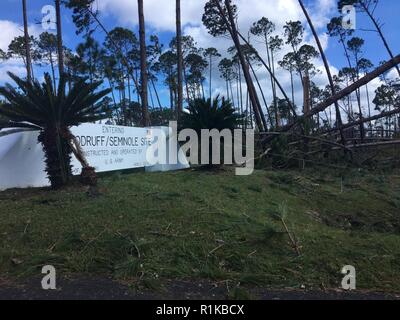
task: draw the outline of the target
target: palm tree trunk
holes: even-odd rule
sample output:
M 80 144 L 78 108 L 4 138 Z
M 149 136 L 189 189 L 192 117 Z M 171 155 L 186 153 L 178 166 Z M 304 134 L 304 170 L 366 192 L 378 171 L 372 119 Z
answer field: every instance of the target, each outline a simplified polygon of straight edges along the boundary
M 25 47 L 26 63 L 27 75 L 27 79 L 30 83 L 32 80 L 32 76 L 31 69 L 32 67 L 30 49 L 30 39 L 28 29 L 27 8 L 26 4 L 26 0 L 22 0 L 23 10 L 24 33 L 24 43 Z
M 62 139 L 63 132 L 54 127 L 47 127 L 39 134 L 38 140 L 42 145 L 45 156 L 46 172 L 50 181 L 52 188 L 57 189 L 67 184 L 71 175 L 72 175 L 70 162 L 71 158 L 71 150 L 66 139 Z
M 144 7 L 143 0 L 138 0 L 139 29 L 140 39 L 140 47 L 141 69 L 141 90 L 142 112 L 143 112 L 142 119 L 142 124 L 146 127 L 150 125 L 150 121 L 148 109 L 148 90 L 147 63 L 146 40 L 145 28 L 144 11 Z

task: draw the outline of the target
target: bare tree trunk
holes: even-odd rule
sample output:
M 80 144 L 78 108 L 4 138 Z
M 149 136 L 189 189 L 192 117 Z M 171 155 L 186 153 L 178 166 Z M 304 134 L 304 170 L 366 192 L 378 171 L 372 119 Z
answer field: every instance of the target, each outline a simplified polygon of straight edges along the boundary
M 187 102 L 190 103 L 190 98 L 191 100 L 190 93 L 187 77 L 186 70 L 186 68 L 184 64 L 183 63 L 183 74 L 185 82 L 185 85 L 187 97 Z
M 209 92 L 210 100 L 212 100 L 212 57 L 210 53 L 210 70 L 209 85 Z
M 155 93 L 159 108 L 160 108 L 161 111 L 162 107 L 159 95 L 157 89 L 155 85 L 154 79 L 152 77 L 151 79 L 151 83 L 153 87 Z
M 178 76 L 177 74 L 178 88 L 178 106 L 177 110 L 178 120 L 180 114 L 183 110 L 183 62 L 182 41 L 181 18 L 181 4 L 180 0 L 176 0 L 176 29 L 177 49 L 178 63 L 177 70 Z
M 154 106 L 154 102 L 153 96 L 150 84 L 148 87 L 148 91 L 150 96 L 151 105 L 153 109 L 155 105 Z
M 280 112 L 278 110 L 276 95 L 275 85 L 273 77 L 273 71 L 270 75 L 271 88 L 273 95 L 273 104 L 276 111 L 276 112 Z M 271 62 L 271 58 L 270 54 L 268 38 L 269 37 L 265 36 L 266 49 L 267 53 L 267 62 L 270 69 L 273 70 Z M 276 125 L 278 128 L 277 118 L 278 120 L 277 114 L 275 115 L 276 119 Z
M 332 95 L 336 95 L 336 92 L 331 72 L 330 71 L 329 65 L 323 49 L 317 33 L 315 29 L 311 19 L 304 5 L 302 0 L 299 0 L 299 3 L 309 24 L 311 30 L 313 34 L 321 55 L 321 57 L 324 63 L 328 78 L 331 89 Z M 340 111 L 338 102 L 337 101 L 333 104 L 335 105 L 336 117 L 337 125 L 339 129 L 341 138 L 343 145 L 347 144 L 346 143 L 345 137 L 342 130 L 342 125 L 343 125 Z
M 241 71 L 241 67 L 239 62 L 238 67 L 238 85 L 239 93 L 238 102 L 237 102 L 239 107 L 240 104 L 240 110 L 243 116 L 244 112 L 243 95 L 242 80 Z
M 222 9 L 221 5 L 218 1 L 214 1 L 222 18 L 225 24 L 228 29 L 236 48 L 238 55 L 239 59 L 241 63 L 245 79 L 248 86 L 250 98 L 254 109 L 257 125 L 260 131 L 262 132 L 264 131 L 262 119 L 261 118 L 262 116 L 259 111 L 261 108 L 255 88 L 252 79 L 250 75 L 249 69 L 241 49 L 241 46 L 236 25 L 233 14 L 231 4 L 229 0 L 225 0 L 226 11 Z M 225 16 L 226 12 L 228 17 Z
M 343 129 L 345 130 L 350 128 L 358 126 L 362 123 L 371 122 L 375 120 L 377 120 L 388 117 L 398 114 L 400 114 L 400 104 L 399 106 L 395 106 L 394 110 L 381 113 L 377 115 L 367 118 L 346 124 L 343 125 Z M 328 133 L 335 131 L 337 129 L 333 129 L 326 131 L 325 134 Z
M 269 114 L 268 105 L 261 85 L 259 81 L 255 71 L 253 67 L 250 63 L 248 60 L 248 62 L 254 77 L 258 86 L 263 100 L 268 114 L 269 120 L 271 120 L 271 118 Z M 268 130 L 268 125 L 265 118 L 266 117 L 262 117 L 264 127 L 267 132 Z M 260 111 L 262 114 L 262 109 Z M 273 126 L 272 122 L 271 125 Z
M 30 49 L 30 39 L 28 29 L 27 8 L 26 4 L 26 0 L 22 0 L 23 9 L 23 13 L 24 33 L 24 41 L 25 49 L 26 61 L 27 79 L 30 83 L 32 80 L 32 76 L 31 69 L 32 67 Z
M 63 44 L 62 33 L 61 12 L 61 7 L 60 0 L 55 0 L 56 9 L 57 29 L 57 42 L 58 58 L 58 62 L 59 72 L 60 78 L 64 73 L 64 63 Z
M 53 83 L 55 89 L 56 87 L 56 79 L 55 74 L 54 63 L 52 54 L 50 51 L 49 56 L 49 60 L 51 68 L 52 75 L 53 79 Z
M 138 0 L 139 27 L 140 41 L 140 47 L 141 69 L 141 92 L 142 110 L 143 114 L 142 119 L 142 124 L 146 127 L 150 125 L 150 121 L 148 109 L 148 89 L 147 62 L 146 41 L 145 28 L 144 11 L 143 0 Z
M 264 66 L 271 75 L 272 73 L 275 82 L 284 97 L 289 105 L 293 113 L 295 119 L 297 116 L 297 114 L 295 109 L 294 106 L 290 100 L 287 95 L 277 78 L 273 75 L 272 70 L 268 67 L 267 63 L 263 60 L 259 53 L 254 49 L 253 53 L 254 53 L 259 60 Z M 251 44 L 247 41 L 245 37 L 239 33 L 238 34 L 243 41 L 248 45 L 251 46 Z
M 128 98 L 129 104 L 130 106 L 132 101 L 131 92 L 131 86 L 129 73 L 128 71 L 127 77 L 127 81 L 128 93 Z
M 400 64 L 400 54 L 394 58 L 390 60 L 362 78 L 329 98 L 315 107 L 315 108 L 308 113 L 303 116 L 305 118 L 311 117 L 323 111 L 333 104 L 356 90 L 361 87 L 364 86 L 373 80 L 394 67 Z M 293 123 L 288 125 L 281 129 L 283 131 L 289 130 L 298 124 L 298 120 Z M 364 118 L 360 123 L 365 123 Z
M 353 68 L 348 51 L 347 47 L 346 46 L 345 41 L 343 37 L 344 36 L 340 36 L 340 41 L 342 44 L 345 54 L 350 70 L 351 69 Z M 358 103 L 359 108 L 361 108 L 361 98 L 358 91 L 356 91 L 357 105 Z M 353 83 L 354 81 L 355 83 L 356 79 L 353 75 L 352 77 Z M 350 107 L 350 96 L 349 98 L 349 109 Z M 348 113 L 352 114 L 352 111 Z
M 240 114 L 240 110 L 239 105 L 235 105 L 234 97 L 234 93 L 233 88 L 231 80 L 229 83 L 230 85 L 230 89 L 232 97 L 232 101 L 234 109 L 236 108 L 239 112 Z

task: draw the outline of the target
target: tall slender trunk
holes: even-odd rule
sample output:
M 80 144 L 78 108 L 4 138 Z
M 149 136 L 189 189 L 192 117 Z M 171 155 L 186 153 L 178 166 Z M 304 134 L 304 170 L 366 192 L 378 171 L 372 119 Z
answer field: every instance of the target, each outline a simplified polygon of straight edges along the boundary
M 210 100 L 212 100 L 212 57 L 210 53 L 210 69 L 209 84 L 209 92 Z
M 317 33 L 315 29 L 312 21 L 306 9 L 302 0 L 299 0 L 299 3 L 306 18 L 313 34 L 323 61 L 324 62 L 324 66 L 327 73 L 328 79 L 333 97 L 336 93 L 332 75 L 330 71 L 329 64 L 323 49 Z M 335 108 L 338 128 L 340 133 L 342 144 L 345 145 L 346 143 L 345 137 L 342 128 L 342 124 L 343 126 L 340 110 L 339 105 L 337 101 L 334 102 Z
M 270 114 L 269 116 L 268 106 L 263 90 L 256 73 L 253 67 L 249 61 L 248 62 L 255 80 L 258 86 L 266 109 L 268 114 L 269 119 L 271 119 Z M 268 125 L 266 120 L 264 115 L 264 117 L 262 117 L 264 127 L 267 132 L 268 130 Z M 260 113 L 262 113 L 262 109 L 260 109 Z
M 278 115 L 280 118 L 279 111 L 276 101 L 277 101 L 277 92 L 276 83 L 277 82 L 273 81 L 273 89 L 272 87 L 273 92 L 273 96 L 275 108 L 277 109 Z M 271 54 L 272 76 L 275 80 L 276 77 L 275 76 L 275 67 L 274 54 L 273 50 L 271 50 Z M 288 121 L 290 121 L 290 111 L 289 113 L 289 117 Z
M 108 80 L 110 90 L 111 88 L 111 93 L 115 109 L 117 106 L 116 100 L 114 92 L 114 87 L 110 79 L 111 78 L 107 78 Z
M 137 83 L 136 88 L 137 102 L 139 103 L 141 102 L 141 98 L 140 93 L 141 93 L 139 84 L 138 83 L 137 79 L 139 78 L 138 72 L 139 71 L 135 68 L 133 73 L 135 74 L 135 78 L 133 79 L 136 79 L 135 83 Z
M 150 96 L 151 105 L 153 109 L 155 105 L 154 106 L 154 102 L 153 96 L 150 84 L 148 87 L 148 91 Z
M 357 98 L 358 96 L 360 100 L 359 101 L 358 108 L 360 120 L 364 119 L 363 118 L 363 115 L 361 103 L 361 94 L 360 89 L 358 89 L 356 90 Z M 364 142 L 365 134 L 365 130 L 364 125 L 362 122 L 360 125 L 360 130 L 361 142 Z M 357 54 L 355 55 L 356 65 L 356 79 L 359 80 L 359 73 L 360 71 L 358 66 L 359 62 L 359 58 Z
M 22 0 L 23 9 L 23 13 L 24 33 L 24 41 L 25 49 L 26 61 L 27 79 L 30 83 L 32 80 L 32 70 L 31 72 L 32 65 L 31 61 L 30 44 L 30 39 L 28 29 L 28 24 L 27 11 L 26 0 Z
M 368 116 L 370 119 L 371 115 L 371 107 L 370 98 L 368 84 L 365 86 L 366 92 L 367 101 L 368 109 Z M 372 129 L 372 124 L 371 121 L 369 124 L 369 128 Z
M 233 107 L 235 108 L 236 106 L 236 108 L 240 113 L 239 106 L 240 105 L 235 105 L 235 102 L 233 96 L 234 98 L 234 93 L 232 83 L 230 80 L 230 87 L 232 98 Z
M 140 48 L 141 70 L 141 90 L 142 112 L 142 124 L 146 127 L 150 125 L 150 121 L 148 109 L 148 83 L 147 68 L 146 35 L 145 30 L 144 7 L 143 0 L 138 0 L 139 29 L 140 39 Z
M 261 106 L 255 89 L 254 84 L 250 75 L 249 68 L 243 55 L 234 17 L 232 10 L 231 3 L 229 0 L 225 0 L 225 4 L 226 10 L 223 10 L 220 3 L 217 0 L 215 3 L 218 8 L 220 14 L 225 24 L 228 29 L 234 43 L 238 54 L 239 59 L 241 63 L 245 79 L 249 89 L 249 93 L 255 113 L 257 125 L 260 131 L 263 132 L 264 130 L 260 112 Z
M 185 65 L 183 63 L 183 74 L 185 82 L 185 86 L 187 97 L 187 102 L 190 103 L 190 91 L 188 82 L 187 78 L 186 69 Z
M 173 94 L 172 88 L 170 84 L 169 88 L 170 98 L 170 106 L 171 110 L 174 110 Z
M 55 74 L 54 63 L 52 53 L 50 50 L 49 55 L 49 60 L 51 68 L 52 75 L 53 79 L 53 83 L 55 89 L 56 87 L 56 79 Z
M 341 42 L 344 49 L 345 54 L 350 70 L 353 68 L 348 50 L 346 46 L 345 41 L 341 35 L 340 39 L 340 43 Z M 358 90 L 357 89 L 355 93 L 356 95 L 357 103 L 359 108 L 361 108 L 361 98 Z M 353 74 L 352 77 L 353 82 L 354 82 L 358 79 L 356 79 Z M 349 97 L 349 109 L 351 104 L 350 101 L 350 95 Z M 353 112 L 351 110 L 350 114 L 352 115 Z M 352 110 L 352 105 L 351 108 Z
M 276 98 L 275 89 L 274 91 L 275 85 L 273 77 L 273 75 L 271 72 L 270 77 L 271 88 L 273 95 L 273 102 L 274 108 L 277 112 L 278 111 Z M 265 35 L 265 40 L 267 55 L 267 62 L 270 69 L 273 70 L 272 68 L 271 61 L 271 57 L 269 47 L 268 35 Z M 277 128 L 278 126 L 276 122 Z
M 292 111 L 294 118 L 297 118 L 297 114 L 295 109 L 294 106 L 290 100 L 288 96 L 284 90 L 282 86 L 276 77 L 273 75 L 276 86 L 277 86 L 289 105 Z M 270 74 L 273 74 L 271 69 L 269 68 L 267 64 L 264 60 L 256 50 L 252 51 L 255 55 L 264 66 Z M 245 37 L 239 33 L 238 32 L 239 37 L 248 45 L 251 46 L 251 45 Z
M 178 120 L 180 114 L 183 110 L 183 60 L 182 43 L 181 10 L 181 2 L 180 0 L 176 0 L 176 31 L 177 49 L 178 63 L 177 70 L 178 76 L 177 74 L 178 90 L 178 106 L 177 110 Z
M 153 78 L 151 78 L 151 83 L 153 87 L 153 89 L 155 93 L 159 108 L 160 108 L 161 111 L 162 107 L 159 95 L 157 89 L 155 85 L 155 83 Z
M 64 73 L 64 61 L 63 44 L 62 33 L 61 12 L 61 7 L 60 0 L 55 0 L 56 11 L 57 37 L 57 41 L 58 61 L 59 72 L 60 78 Z
M 238 83 L 239 93 L 238 106 L 240 102 L 240 110 L 242 114 L 244 114 L 243 93 L 242 83 L 242 79 L 241 68 L 240 63 L 238 63 Z
M 293 107 L 295 104 L 295 99 L 294 84 L 293 70 L 290 70 L 291 85 L 292 101 Z

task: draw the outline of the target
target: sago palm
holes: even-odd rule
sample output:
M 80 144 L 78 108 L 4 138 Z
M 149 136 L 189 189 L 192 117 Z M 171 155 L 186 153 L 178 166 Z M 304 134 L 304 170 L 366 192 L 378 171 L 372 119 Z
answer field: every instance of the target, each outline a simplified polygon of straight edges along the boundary
M 220 100 L 218 96 L 214 100 L 208 99 L 198 99 L 191 101 L 188 107 L 189 113 L 182 113 L 180 120 L 181 128 L 189 128 L 194 130 L 198 133 L 200 133 L 202 129 L 210 129 L 208 130 L 216 129 L 221 131 L 225 129 L 233 130 L 238 127 L 242 123 L 243 117 L 239 115 L 233 107 L 231 102 L 224 99 Z
M 18 89 L 8 84 L 0 88 L 0 95 L 4 96 L 6 102 L 0 106 L 0 114 L 6 117 L 9 121 L 2 127 L 19 128 L 28 128 L 40 131 L 38 141 L 42 144 L 45 155 L 46 169 L 47 174 L 53 188 L 57 188 L 66 184 L 71 176 L 71 152 L 77 153 L 70 141 L 76 141 L 69 129 L 74 126 L 103 119 L 107 117 L 98 101 L 106 96 L 111 90 L 96 91 L 102 83 L 87 84 L 84 80 L 77 81 L 67 93 L 66 90 L 66 79 L 63 75 L 59 82 L 58 89 L 54 88 L 50 75 L 45 73 L 45 81 L 41 85 L 38 81 L 30 82 L 22 79 L 11 73 L 7 73 L 17 83 Z
M 220 131 L 227 129 L 232 131 L 240 126 L 243 121 L 243 117 L 236 112 L 230 101 L 224 99 L 220 100 L 218 96 L 214 100 L 208 99 L 198 99 L 191 101 L 188 107 L 188 113 L 183 112 L 180 117 L 180 129 L 194 129 L 200 138 L 201 134 L 201 130 L 205 129 L 210 130 L 216 129 Z M 211 143 L 209 145 L 209 165 L 212 166 L 213 153 L 215 151 Z M 205 141 L 201 141 L 201 143 L 205 143 Z M 224 139 L 223 143 L 225 143 Z

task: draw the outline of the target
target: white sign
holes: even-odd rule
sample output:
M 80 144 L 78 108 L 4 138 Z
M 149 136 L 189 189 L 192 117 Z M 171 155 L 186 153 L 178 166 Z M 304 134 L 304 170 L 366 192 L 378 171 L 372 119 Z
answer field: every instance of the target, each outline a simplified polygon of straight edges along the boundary
M 146 150 L 152 143 L 154 130 L 160 129 L 135 128 L 131 127 L 113 126 L 90 124 L 86 124 L 78 127 L 74 127 L 71 131 L 77 138 L 83 150 L 89 164 L 95 168 L 97 172 L 106 172 L 111 171 L 145 167 L 147 165 L 146 158 Z M 74 157 L 73 166 L 73 174 L 78 175 L 81 171 L 81 165 Z
M 190 167 L 184 155 L 178 158 L 184 160 L 177 163 L 167 163 L 163 165 L 148 166 L 145 153 L 155 138 L 162 131 L 169 137 L 170 129 L 166 127 L 148 128 L 140 128 L 113 126 L 94 124 L 85 124 L 70 130 L 78 139 L 90 165 L 96 168 L 97 172 L 104 172 L 137 168 L 144 168 L 148 171 L 167 171 L 184 169 Z M 42 145 L 38 143 L 38 132 L 26 132 L 9 135 L 0 138 L 0 190 L 12 188 L 42 187 L 49 186 L 49 182 L 45 172 L 44 155 Z M 78 176 L 81 172 L 81 164 L 72 156 L 73 173 Z M 164 152 L 169 153 L 170 144 L 167 140 Z M 183 152 L 178 148 L 180 154 Z

